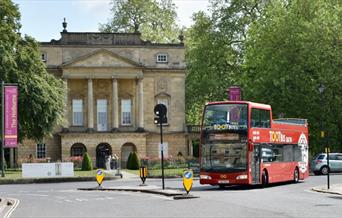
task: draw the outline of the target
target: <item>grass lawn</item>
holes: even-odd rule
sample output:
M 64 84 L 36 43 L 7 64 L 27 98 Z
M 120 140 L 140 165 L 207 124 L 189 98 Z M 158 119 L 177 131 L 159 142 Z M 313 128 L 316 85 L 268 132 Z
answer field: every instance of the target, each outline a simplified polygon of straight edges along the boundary
M 167 177 L 182 176 L 184 169 L 182 168 L 176 168 L 174 169 L 164 169 L 164 176 Z M 148 176 L 155 177 L 160 177 L 162 176 L 162 172 L 161 169 L 154 169 L 152 170 L 148 170 Z M 134 174 L 139 175 L 139 170 L 132 170 L 124 169 L 126 172 Z
M 22 171 L 19 169 L 8 169 L 10 170 L 5 170 L 5 177 L 1 177 L 1 174 L 0 176 L 0 180 L 5 179 L 22 179 Z M 88 171 L 74 170 L 74 176 L 77 177 L 96 177 L 97 169 L 96 170 Z M 110 176 L 109 174 L 105 174 L 106 177 Z
M 5 171 L 5 177 L 1 177 L 1 171 L 0 174 L 0 180 L 9 179 L 22 179 L 22 173 L 21 169 L 9 169 Z M 167 177 L 182 176 L 183 170 L 185 170 L 181 168 L 178 168 L 174 169 L 164 169 L 164 176 Z M 77 177 L 96 177 L 97 169 L 96 170 L 88 171 L 83 171 L 76 169 L 78 170 L 74 170 L 74 176 Z M 148 170 L 148 176 L 151 177 L 161 177 L 162 175 L 161 169 L 156 169 L 154 170 Z M 139 170 L 132 170 L 124 169 L 126 172 L 138 175 L 139 177 Z M 105 174 L 106 178 L 113 175 Z
M 0 176 L 0 180 L 7 179 L 20 179 L 22 178 L 21 171 L 22 170 L 15 170 L 9 169 L 11 170 L 5 170 L 5 177 Z

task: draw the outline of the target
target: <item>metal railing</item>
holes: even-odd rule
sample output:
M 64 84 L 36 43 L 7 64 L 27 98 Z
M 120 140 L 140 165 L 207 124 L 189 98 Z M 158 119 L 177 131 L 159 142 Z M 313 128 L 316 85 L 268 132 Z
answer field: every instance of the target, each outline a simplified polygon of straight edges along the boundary
M 200 125 L 187 125 L 187 132 L 190 133 L 199 133 L 200 131 Z

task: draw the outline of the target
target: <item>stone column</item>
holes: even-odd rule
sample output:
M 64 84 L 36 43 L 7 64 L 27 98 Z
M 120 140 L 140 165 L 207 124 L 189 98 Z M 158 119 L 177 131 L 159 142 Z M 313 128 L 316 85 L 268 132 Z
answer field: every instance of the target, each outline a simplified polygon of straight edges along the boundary
M 67 129 L 68 127 L 69 129 L 69 115 L 68 117 L 69 113 L 68 112 L 69 108 L 68 95 L 69 91 L 68 86 L 68 79 L 64 77 L 63 79 L 65 84 L 64 102 L 65 106 L 64 111 L 64 123 L 63 128 Z
M 137 100 L 138 114 L 138 128 L 139 130 L 143 130 L 144 128 L 144 121 L 143 104 L 143 78 L 138 78 L 137 85 L 137 94 L 138 102 Z
M 89 78 L 88 81 L 88 129 L 89 131 L 93 131 L 94 129 L 94 122 L 93 115 L 94 110 L 93 109 L 93 83 L 92 78 Z
M 16 148 L 10 148 L 10 166 L 8 167 L 14 168 L 15 162 L 14 149 Z
M 113 124 L 112 127 L 112 131 L 117 131 L 119 127 L 119 110 L 118 93 L 118 83 L 117 79 L 113 77 L 112 80 L 112 120 Z

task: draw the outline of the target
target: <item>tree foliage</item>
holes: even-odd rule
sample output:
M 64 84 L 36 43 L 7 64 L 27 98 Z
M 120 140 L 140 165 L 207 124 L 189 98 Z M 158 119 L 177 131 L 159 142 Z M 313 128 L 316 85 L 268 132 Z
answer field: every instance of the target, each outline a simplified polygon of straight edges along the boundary
M 93 169 L 92 162 L 92 161 L 88 153 L 86 151 L 83 155 L 82 166 L 82 171 L 91 171 Z
M 246 68 L 243 79 L 241 81 L 246 99 L 272 104 L 274 116 L 298 117 L 307 118 L 310 125 L 310 138 L 314 153 L 320 151 L 322 147 L 318 146 L 320 124 L 322 120 L 324 128 L 330 134 L 330 143 L 338 150 L 342 150 L 342 111 L 338 109 L 342 107 L 342 71 L 341 67 L 342 61 L 342 2 L 318 0 L 314 1 L 304 0 L 282 1 L 278 0 L 271 3 L 263 16 L 251 26 L 246 43 Z M 320 83 L 326 87 L 322 97 L 319 92 Z
M 134 153 L 130 153 L 130 155 L 128 159 L 127 166 L 127 168 L 132 170 L 136 170 L 140 168 L 140 163 L 139 158 L 136 152 L 132 152 Z
M 20 14 L 17 6 L 13 4 L 10 0 L 1 0 L 0 5 L 0 80 L 6 83 L 17 83 L 19 88 L 19 137 L 21 141 L 24 138 L 30 138 L 39 141 L 46 135 L 50 134 L 55 126 L 61 122 L 64 109 L 63 95 L 64 85 L 62 80 L 57 79 L 46 71 L 45 66 L 42 62 L 38 43 L 32 38 L 28 36 L 22 37 L 19 32 L 20 26 Z
M 204 103 L 208 101 L 215 101 L 227 99 L 227 95 L 226 91 L 229 86 L 236 85 L 239 81 L 242 72 L 242 68 L 241 64 L 244 58 L 244 45 L 249 25 L 259 17 L 268 1 L 264 0 L 233 0 L 229 1 L 213 0 L 211 7 L 211 15 L 207 15 L 203 12 L 199 12 L 193 16 L 195 23 L 186 33 L 186 60 L 188 70 L 186 80 L 187 118 L 187 122 L 198 124 Z
M 106 24 L 100 24 L 100 32 L 116 32 L 135 33 L 140 32 L 143 39 L 153 42 L 171 42 L 176 41 L 179 33 L 179 29 L 175 22 L 176 22 L 177 16 L 174 3 L 170 0 L 159 0 L 161 1 L 153 0 L 111 0 L 111 10 L 112 16 Z
M 186 80 L 187 114 L 187 122 L 198 124 L 205 101 L 217 101 L 226 99 L 226 89 L 232 85 L 238 85 L 242 87 L 243 99 L 265 103 L 272 105 L 274 118 L 281 116 L 308 119 L 310 128 L 310 141 L 312 154 L 321 151 L 322 143 L 332 145 L 334 151 L 342 151 L 342 113 L 339 109 L 342 105 L 341 91 L 342 83 L 341 63 L 342 47 L 342 2 L 337 0 L 328 1 L 320 0 L 271 0 L 232 0 L 228 1 L 214 0 L 211 6 L 211 15 L 207 15 L 201 12 L 194 15 L 195 24 L 187 31 L 186 52 L 186 58 L 188 69 Z M 324 129 L 329 135 L 329 142 L 320 142 L 319 134 L 321 120 Z M 318 90 L 319 85 L 323 83 L 326 88 L 321 96 Z

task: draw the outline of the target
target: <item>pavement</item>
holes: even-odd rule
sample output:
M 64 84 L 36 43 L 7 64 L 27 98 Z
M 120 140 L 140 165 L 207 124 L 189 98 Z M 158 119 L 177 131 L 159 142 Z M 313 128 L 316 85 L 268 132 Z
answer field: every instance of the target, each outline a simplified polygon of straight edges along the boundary
M 331 184 L 328 190 L 327 185 L 314 187 L 313 186 L 312 190 L 318 192 L 331 194 L 342 195 L 342 184 L 333 184 L 332 186 Z

